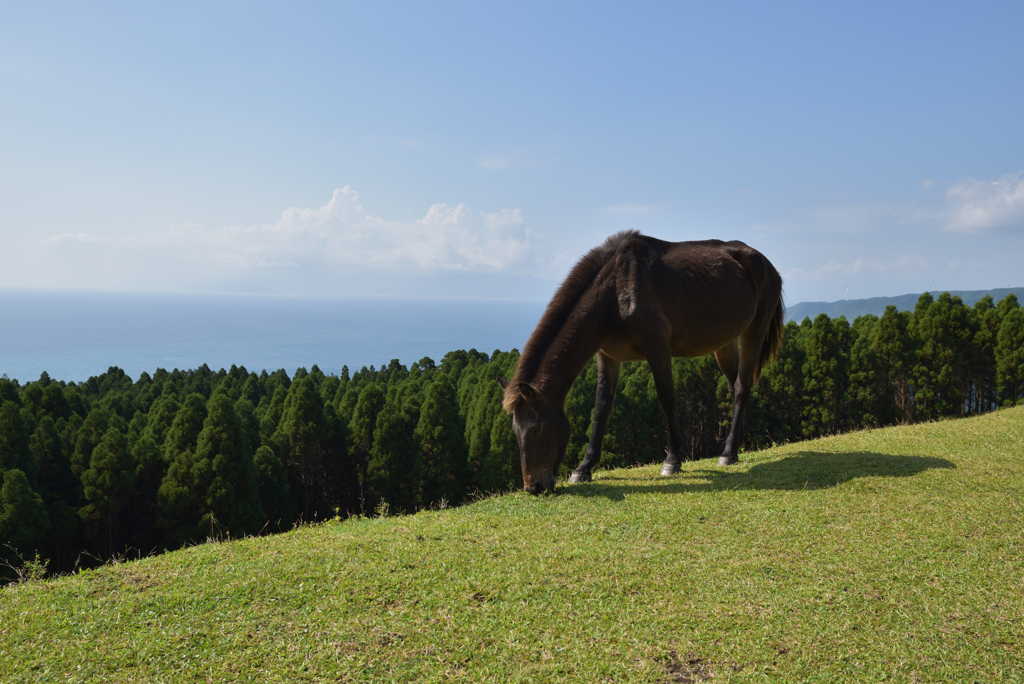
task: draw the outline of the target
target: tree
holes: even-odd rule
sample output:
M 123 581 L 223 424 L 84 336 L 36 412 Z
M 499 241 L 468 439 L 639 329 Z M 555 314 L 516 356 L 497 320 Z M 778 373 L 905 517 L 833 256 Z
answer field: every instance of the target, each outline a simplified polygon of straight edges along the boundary
M 750 403 L 746 420 L 748 445 L 755 448 L 799 440 L 802 436 L 803 408 L 803 368 L 806 362 L 806 355 L 804 350 L 803 329 L 791 320 L 784 328 L 784 341 L 777 357 L 763 369 L 758 383 L 751 391 Z M 706 380 L 697 384 L 705 398 L 696 403 L 690 411 L 713 409 L 714 389 Z M 715 435 L 721 419 L 715 420 L 718 414 L 714 413 L 690 428 L 683 426 L 684 439 L 699 426 L 705 433 L 714 430 Z M 697 457 L 709 457 L 718 455 L 705 445 Z M 707 369 L 716 365 L 711 355 L 700 368 Z M 690 389 L 685 393 L 693 394 L 696 390 Z M 708 370 L 702 370 L 701 375 L 707 375 Z
M 1015 294 L 1010 293 L 999 302 L 996 308 L 999 319 L 1001 322 L 1008 313 L 1019 308 L 1019 301 Z
M 30 448 L 38 473 L 38 489 L 43 498 L 51 525 L 51 557 L 62 567 L 65 560 L 64 551 L 76 532 L 77 524 L 75 512 L 78 502 L 77 481 L 73 474 L 56 425 L 50 415 L 43 415 L 30 439 Z
M 339 510 L 350 511 L 356 506 L 357 478 L 349 453 L 349 441 L 347 425 L 337 417 L 333 404 L 325 401 L 316 382 L 322 381 L 322 375 L 317 368 L 315 373 L 310 373 L 299 378 L 291 384 L 277 429 L 271 439 L 289 475 L 289 483 L 296 505 L 306 519 L 329 516 Z
M 318 383 L 318 390 L 325 405 L 333 403 L 335 396 L 340 385 L 340 379 L 335 375 L 325 376 L 314 366 L 317 372 L 315 374 L 311 372 L 310 376 L 320 376 Z
M 804 335 L 805 362 L 803 368 L 803 393 L 804 409 L 803 432 L 805 437 L 836 433 L 846 427 L 847 409 L 845 397 L 849 375 L 849 325 L 844 317 L 832 320 L 825 314 L 819 314 L 810 328 Z
M 0 470 L 18 469 L 33 485 L 37 479 L 37 468 L 30 449 L 30 437 L 31 433 L 27 419 L 31 419 L 31 414 L 13 401 L 7 400 L 0 403 Z
M 113 551 L 114 532 L 117 525 L 117 515 L 134 493 L 135 481 L 135 462 L 128 450 L 125 437 L 115 428 L 109 428 L 92 453 L 89 468 L 82 473 L 83 496 L 88 503 L 79 510 L 79 515 L 88 522 L 106 526 L 106 551 L 108 555 Z
M 173 424 L 181 405 L 173 396 L 164 395 L 153 402 L 147 416 L 146 429 L 156 444 L 162 447 Z
M 249 446 L 253 453 L 261 446 L 259 430 L 260 430 L 260 424 L 253 405 L 251 401 L 245 397 L 241 397 L 234 403 L 234 409 L 239 420 L 242 429 L 247 439 Z
M 165 438 L 164 445 L 165 458 L 169 463 L 173 462 L 180 454 L 194 450 L 199 435 L 203 428 L 208 412 L 205 399 L 199 393 L 191 393 L 185 400 L 177 412 Z
M 274 444 L 274 435 L 278 428 L 284 409 L 287 396 L 289 392 L 288 388 L 283 385 L 279 384 L 273 392 L 269 399 L 265 396 L 257 408 L 257 416 L 260 420 L 259 438 L 260 444 Z
M 209 402 L 209 412 L 197 441 L 196 454 L 197 461 L 209 461 L 212 477 L 205 493 L 204 504 L 222 532 L 236 536 L 258 533 L 264 520 L 259 498 L 259 488 L 248 439 L 243 430 L 234 406 L 226 394 L 216 392 Z M 199 524 L 205 529 L 207 519 L 204 515 Z
M 959 297 L 952 297 L 947 291 L 925 307 L 921 306 L 922 297 L 915 312 L 913 331 L 921 342 L 913 370 L 913 377 L 916 388 L 915 399 L 919 417 L 927 419 L 963 414 L 969 376 L 970 343 L 974 335 L 970 318 L 970 312 Z
M 209 529 L 200 532 L 198 519 L 201 515 L 202 497 L 211 476 L 208 471 L 211 464 L 196 458 L 195 449 L 208 413 L 205 401 L 199 393 L 189 394 L 176 414 L 163 444 L 164 459 L 169 466 L 158 490 L 157 502 L 159 513 L 158 524 L 165 532 L 170 542 L 178 546 L 189 540 L 203 539 L 202 534 L 209 533 Z
M 257 476 L 259 487 L 261 504 L 271 529 L 277 531 L 285 531 L 290 528 L 293 520 L 293 510 L 290 490 L 285 469 L 275 451 L 270 446 L 260 446 L 255 453 L 253 461 Z
M 71 465 L 73 473 L 78 477 L 89 467 L 93 451 L 102 440 L 106 432 L 110 429 L 112 416 L 107 409 L 98 408 L 90 411 L 84 420 L 76 435 L 75 447 L 71 457 Z
M 161 449 L 151 434 L 145 431 L 130 449 L 136 465 L 135 473 L 136 477 L 135 495 L 130 503 L 132 510 L 131 526 L 133 543 L 140 548 L 149 547 L 158 543 L 155 534 L 159 515 L 158 502 L 159 489 L 168 469 L 168 464 Z
M 262 397 L 258 376 L 254 373 L 250 373 L 244 382 L 240 391 L 240 398 L 245 399 L 255 406 L 259 403 Z
M 494 421 L 499 414 L 503 412 L 502 405 L 503 392 L 499 384 L 493 379 L 484 378 L 482 382 L 478 383 L 466 419 L 465 439 L 467 443 L 467 488 L 478 486 L 477 478 L 483 459 L 490 449 L 490 439 Z
M 1024 403 L 1024 309 L 1017 308 L 1008 311 L 1003 318 L 998 335 L 998 341 L 995 353 L 996 361 L 996 373 L 999 396 L 1004 406 Z
M 8 544 L 24 556 L 42 548 L 50 528 L 50 524 L 42 497 L 33 490 L 26 475 L 20 470 L 15 468 L 2 471 L 2 486 L 0 486 L 0 544 Z M 17 559 L 8 558 L 7 563 Z
M 911 332 L 911 313 L 897 311 L 895 306 L 889 305 L 871 332 L 871 345 L 877 358 L 879 377 L 885 377 L 890 400 L 881 405 L 886 408 L 880 409 L 880 419 L 884 424 L 888 424 L 890 415 L 892 422 L 901 423 L 913 422 L 915 414 L 914 391 L 912 379 L 912 371 L 916 354 L 915 340 Z
M 89 408 L 88 404 L 79 389 L 73 385 L 69 385 L 64 390 L 64 395 L 68 402 L 73 412 L 72 419 L 76 416 L 83 419 L 88 414 Z
M 359 478 L 365 490 L 366 467 L 370 460 L 378 414 L 382 411 L 386 397 L 383 385 L 373 382 L 369 382 L 359 392 L 358 399 L 353 409 L 352 417 L 349 427 L 352 460 L 359 472 Z
M 216 392 L 210 400 L 208 410 L 194 450 L 179 451 L 170 465 L 158 492 L 159 505 L 161 510 L 161 525 L 175 542 L 195 541 L 216 533 L 238 536 L 257 533 L 262 526 L 263 517 L 259 499 L 258 481 L 247 439 L 230 398 L 225 394 Z M 186 411 L 190 403 L 187 399 L 181 410 Z
M 451 505 L 461 502 L 465 489 L 467 453 L 464 431 L 465 425 L 459 414 L 455 385 L 447 374 L 441 373 L 427 387 L 414 433 L 415 451 L 415 504 L 420 507 L 425 507 L 443 499 Z
M 5 373 L 0 378 L 0 404 L 9 401 L 14 402 L 20 409 L 22 404 L 19 394 L 17 380 L 11 381 Z
M 345 385 L 340 386 L 335 398 L 335 402 L 336 412 L 339 418 L 349 424 L 351 424 L 360 393 L 360 389 L 353 385 L 356 383 L 348 383 Z
M 416 425 L 416 419 L 403 409 L 400 401 L 394 394 L 390 394 L 376 420 L 374 438 L 366 468 L 365 487 L 367 503 L 373 509 L 385 501 L 393 512 L 414 512 L 416 504 L 414 476 L 413 435 Z
M 518 443 L 512 425 L 512 416 L 503 411 L 495 417 L 490 438 L 490 449 L 482 460 L 478 477 L 478 488 L 484 492 L 502 492 L 522 483 L 522 475 Z
M 879 320 L 875 315 L 857 317 L 851 330 L 855 332 L 855 338 L 850 353 L 850 379 L 848 393 L 851 424 L 868 427 L 887 424 L 892 421 L 892 398 L 887 375 L 882 367 L 882 361 L 877 351 L 875 330 Z
M 985 295 L 973 306 L 973 314 L 975 333 L 970 345 L 969 373 L 971 380 L 968 390 L 967 402 L 970 412 L 975 413 L 989 411 L 996 405 L 996 366 L 995 351 L 999 329 L 1001 322 L 996 308 L 990 295 Z
M 99 403 L 100 408 L 106 409 L 126 422 L 130 420 L 139 409 L 138 405 L 133 394 L 127 391 L 114 391 L 103 396 Z
M 40 381 L 29 385 L 24 390 L 22 396 L 25 406 L 39 419 L 48 414 L 54 421 L 60 418 L 69 418 L 73 412 L 60 384 L 50 381 L 49 376 L 44 373 Z
M 408 377 L 408 369 L 397 359 L 392 359 L 386 368 L 382 368 L 379 374 L 379 380 L 389 386 L 396 385 L 404 380 Z
M 290 475 L 290 480 L 295 485 L 292 491 L 300 497 L 299 506 L 305 519 L 328 514 L 333 503 L 332 489 L 325 466 L 326 444 L 330 430 L 324 411 L 324 403 L 315 383 L 315 377 L 304 373 L 300 367 L 289 390 L 278 427 L 272 438 Z

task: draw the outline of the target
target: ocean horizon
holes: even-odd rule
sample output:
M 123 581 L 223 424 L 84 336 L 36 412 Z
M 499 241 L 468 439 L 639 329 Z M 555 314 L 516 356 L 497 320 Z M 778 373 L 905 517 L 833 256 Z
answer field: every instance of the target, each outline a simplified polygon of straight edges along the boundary
M 325 374 L 340 373 L 345 365 L 353 372 L 364 366 L 382 366 L 395 359 L 408 366 L 427 356 L 438 362 L 448 351 L 476 349 L 489 354 L 496 350 L 521 349 L 546 307 L 547 299 L 484 299 L 445 297 L 358 297 L 238 294 L 183 294 L 0 290 L 0 373 L 23 384 L 38 379 L 44 371 L 54 380 L 81 382 L 117 366 L 135 380 L 145 371 L 152 375 L 158 368 L 187 370 L 207 364 L 213 371 L 236 365 L 258 373 L 284 368 L 291 376 L 297 368 L 317 365 Z

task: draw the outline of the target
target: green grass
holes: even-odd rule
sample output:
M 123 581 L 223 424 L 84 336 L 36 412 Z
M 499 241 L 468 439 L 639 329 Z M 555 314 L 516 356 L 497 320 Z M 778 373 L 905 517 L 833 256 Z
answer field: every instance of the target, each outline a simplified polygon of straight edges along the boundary
M 742 464 L 722 469 L 709 461 L 687 464 L 679 475 L 660 479 L 657 466 L 597 473 L 595 483 L 560 487 L 556 496 L 508 495 L 449 510 L 399 517 L 326 523 L 274 537 L 215 543 L 53 580 L 27 583 L 0 591 L 0 681 L 679 681 L 1024 681 L 1024 407 L 976 418 L 857 433 L 744 454 Z

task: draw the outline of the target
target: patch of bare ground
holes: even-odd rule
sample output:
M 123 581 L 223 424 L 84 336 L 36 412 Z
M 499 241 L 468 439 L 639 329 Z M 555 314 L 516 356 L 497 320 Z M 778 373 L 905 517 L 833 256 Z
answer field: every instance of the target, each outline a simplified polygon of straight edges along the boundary
M 663 658 L 659 664 L 664 668 L 669 676 L 667 681 L 679 684 L 696 684 L 709 681 L 713 678 L 711 672 L 709 662 L 703 658 L 692 656 L 684 660 L 680 659 L 677 652 L 673 650 L 668 653 L 667 657 Z

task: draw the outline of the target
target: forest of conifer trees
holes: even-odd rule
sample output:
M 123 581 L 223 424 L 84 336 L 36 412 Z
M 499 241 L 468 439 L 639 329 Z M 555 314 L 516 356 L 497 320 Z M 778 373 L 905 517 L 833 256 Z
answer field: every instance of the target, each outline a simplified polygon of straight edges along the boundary
M 205 540 L 280 532 L 299 524 L 339 516 L 397 513 L 457 505 L 480 493 L 503 491 L 521 484 L 518 449 L 496 376 L 512 377 L 519 352 L 450 351 L 438 364 L 427 357 L 407 367 L 394 360 L 384 367 L 326 375 L 317 368 L 255 373 L 244 368 L 156 371 L 133 380 L 117 367 L 79 384 L 42 377 L 26 384 L 0 378 L 0 558 L 10 579 L 24 559 L 44 558 L 51 572 L 63 572 L 118 556 L 153 553 Z M 852 323 L 823 315 L 786 326 L 784 346 L 753 391 L 746 432 L 748 450 L 850 430 L 974 414 L 1024 402 L 1024 313 L 1013 294 L 996 304 L 988 296 L 969 308 L 957 297 L 924 294 L 911 313 L 889 307 L 881 317 L 861 316 Z M 663 460 L 666 429 L 646 363 L 624 364 L 601 465 L 614 468 Z M 731 413 L 726 384 L 712 356 L 673 360 L 679 419 L 689 459 L 717 456 Z M 561 474 L 573 469 L 585 451 L 594 399 L 597 366 L 592 362 L 580 376 L 565 402 L 573 433 Z

